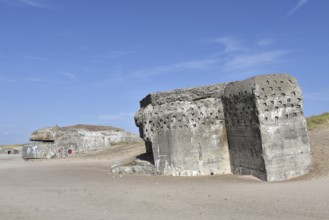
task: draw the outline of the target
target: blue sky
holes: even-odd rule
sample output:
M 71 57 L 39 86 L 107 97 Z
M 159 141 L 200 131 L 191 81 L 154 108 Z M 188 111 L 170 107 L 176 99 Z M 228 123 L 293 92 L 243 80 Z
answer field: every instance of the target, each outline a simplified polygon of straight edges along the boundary
M 139 108 L 139 102 L 147 93 L 245 79 L 252 76 L 269 73 L 292 73 L 298 80 L 302 87 L 305 99 L 305 112 L 306 116 L 329 111 L 329 53 L 329 12 L 329 0 L 150 0 L 0 0 L 0 144 L 21 143 L 27 142 L 31 132 L 36 129 L 56 125 L 91 124 L 116 126 L 137 133 L 132 116 Z

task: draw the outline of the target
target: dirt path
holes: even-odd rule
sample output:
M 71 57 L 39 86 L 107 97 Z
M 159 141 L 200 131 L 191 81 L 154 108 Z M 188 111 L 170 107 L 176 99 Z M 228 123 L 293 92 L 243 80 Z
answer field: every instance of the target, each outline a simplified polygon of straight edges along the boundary
M 0 158 L 0 219 L 94 219 L 328 219 L 329 213 L 329 172 L 327 159 L 329 154 L 328 146 L 329 140 L 328 130 L 315 131 L 310 134 L 314 156 L 314 170 L 306 177 L 291 181 L 276 183 L 265 183 L 250 177 L 241 177 L 229 175 L 219 176 L 191 177 L 135 176 L 114 176 L 108 173 L 109 158 L 118 158 L 124 155 L 128 157 L 138 152 L 143 152 L 143 147 L 139 145 L 134 146 L 120 145 L 74 159 L 62 160 L 45 160 L 23 161 L 16 154 Z

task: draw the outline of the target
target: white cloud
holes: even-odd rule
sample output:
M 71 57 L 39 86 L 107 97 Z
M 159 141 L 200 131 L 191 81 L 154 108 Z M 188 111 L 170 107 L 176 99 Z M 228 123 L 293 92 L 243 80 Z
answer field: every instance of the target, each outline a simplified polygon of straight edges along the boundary
M 111 121 L 116 120 L 120 120 L 126 118 L 130 118 L 134 116 L 134 113 L 118 112 L 120 113 L 114 114 L 110 114 L 102 115 L 98 116 L 98 119 L 101 120 L 107 120 Z
M 166 65 L 155 67 L 148 69 L 139 70 L 132 73 L 133 77 L 140 78 L 145 78 L 167 73 L 174 73 L 186 71 L 191 70 L 201 70 L 207 68 L 208 68 L 213 64 L 217 62 L 217 60 L 213 59 L 206 59 L 202 60 L 197 60 L 184 62 Z
M 70 72 L 64 72 L 60 74 L 72 80 L 77 80 L 77 79 L 76 75 Z
M 104 55 L 100 55 L 94 60 L 92 61 L 96 63 L 103 62 L 116 58 L 122 57 L 128 55 L 135 53 L 135 51 L 112 51 L 114 52 L 110 52 Z
M 274 46 L 274 39 L 266 38 L 255 40 L 251 42 L 244 41 L 233 37 L 220 37 L 211 42 L 222 44 L 223 46 L 222 50 L 207 56 L 198 60 L 189 61 L 147 68 L 132 72 L 127 78 L 148 78 L 160 75 L 175 73 L 202 73 L 210 70 L 222 74 L 233 74 L 239 73 L 244 74 L 248 72 L 263 71 L 270 67 L 286 62 L 287 55 L 293 51 L 281 49 L 272 49 L 267 46 Z
M 233 37 L 220 37 L 214 41 L 221 44 L 225 47 L 222 52 L 217 58 L 218 62 L 217 61 L 218 68 L 221 72 L 234 73 L 238 72 L 242 74 L 249 72 L 253 72 L 281 63 L 285 62 L 285 56 L 291 51 L 279 49 L 272 50 L 267 47 L 274 45 L 274 39 L 268 38 L 264 38 L 256 40 L 256 44 L 241 40 L 237 38 Z
M 20 0 L 18 1 L 22 3 L 33 7 L 45 8 L 49 7 L 47 5 L 41 4 L 38 2 L 34 0 Z
M 27 6 L 41 8 L 51 8 L 43 2 L 44 3 L 39 3 L 42 1 L 38 0 L 0 0 L 0 3 L 8 4 L 6 5 L 17 7 L 26 5 L 24 6 Z
M 82 45 L 78 46 L 78 49 L 81 50 L 87 50 L 91 48 L 93 46 L 87 45 Z
M 257 46 L 263 47 L 272 45 L 273 43 L 274 45 L 274 41 L 273 39 L 265 38 L 267 39 L 262 39 L 258 40 L 256 44 L 257 44 Z
M 216 39 L 215 38 L 215 42 L 222 44 L 224 48 L 224 52 L 227 53 L 239 51 L 246 51 L 247 49 L 240 41 L 234 38 L 230 37 L 221 37 Z
M 262 51 L 245 54 L 238 55 L 233 57 L 227 61 L 228 62 L 224 65 L 226 66 L 226 70 L 240 70 L 238 69 L 246 70 L 257 67 L 265 66 L 268 65 L 272 65 L 280 62 L 284 62 L 283 57 L 289 53 L 289 51 L 281 50 L 274 50 L 272 51 Z
M 294 8 L 293 7 L 287 15 L 286 14 L 287 17 L 293 14 L 294 13 L 305 4 L 309 1 L 307 0 L 299 0 L 299 1 Z

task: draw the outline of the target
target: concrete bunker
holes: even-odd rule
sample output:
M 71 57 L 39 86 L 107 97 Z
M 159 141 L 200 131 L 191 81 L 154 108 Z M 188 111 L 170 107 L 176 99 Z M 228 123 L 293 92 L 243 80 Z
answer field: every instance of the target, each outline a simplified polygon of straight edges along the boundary
M 12 154 L 19 154 L 19 150 L 10 148 L 0 148 L 0 154 L 5 154 L 9 155 Z
M 287 74 L 270 74 L 251 78 L 243 81 L 205 86 L 187 89 L 179 89 L 167 92 L 154 93 L 147 96 L 140 102 L 141 108 L 135 115 L 135 121 L 140 131 L 140 136 L 144 139 L 147 152 L 153 154 L 155 168 L 158 174 L 180 176 L 187 176 L 221 174 L 230 173 L 241 175 L 252 175 L 266 181 L 274 181 L 285 180 L 305 174 L 311 169 L 311 154 L 305 119 L 303 113 L 303 100 L 301 90 L 296 79 Z
M 74 156 L 78 153 L 82 153 L 92 151 L 113 144 L 123 142 L 137 142 L 141 139 L 135 134 L 125 131 L 121 129 L 108 126 L 80 125 L 74 125 L 76 126 L 57 127 L 59 126 L 50 127 L 37 130 L 32 133 L 30 138 L 30 142 L 22 147 L 22 157 L 25 159 L 56 158 L 61 158 Z
M 226 134 L 225 128 L 223 106 L 221 101 L 221 97 L 225 87 L 224 84 L 188 89 L 180 89 L 169 92 L 150 94 L 141 101 L 141 110 L 135 115 L 136 123 L 140 130 L 141 137 L 145 140 L 147 152 L 153 153 L 155 167 L 158 173 L 168 175 L 186 176 L 219 174 L 230 173 L 230 167 Z

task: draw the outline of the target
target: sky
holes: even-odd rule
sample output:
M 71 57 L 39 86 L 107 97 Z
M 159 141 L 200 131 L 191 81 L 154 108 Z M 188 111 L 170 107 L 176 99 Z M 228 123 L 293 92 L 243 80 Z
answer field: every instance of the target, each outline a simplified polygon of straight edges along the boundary
M 305 101 L 304 110 L 306 116 L 323 113 L 329 110 L 329 22 L 329 0 L 323 0 L 93 0 L 0 0 L 0 144 L 26 143 L 31 133 L 37 129 L 56 125 L 63 126 L 78 124 L 108 125 L 139 133 L 133 119 L 139 108 L 139 101 L 149 93 L 246 79 L 256 75 L 272 73 L 289 73 L 297 78 L 302 88 Z

